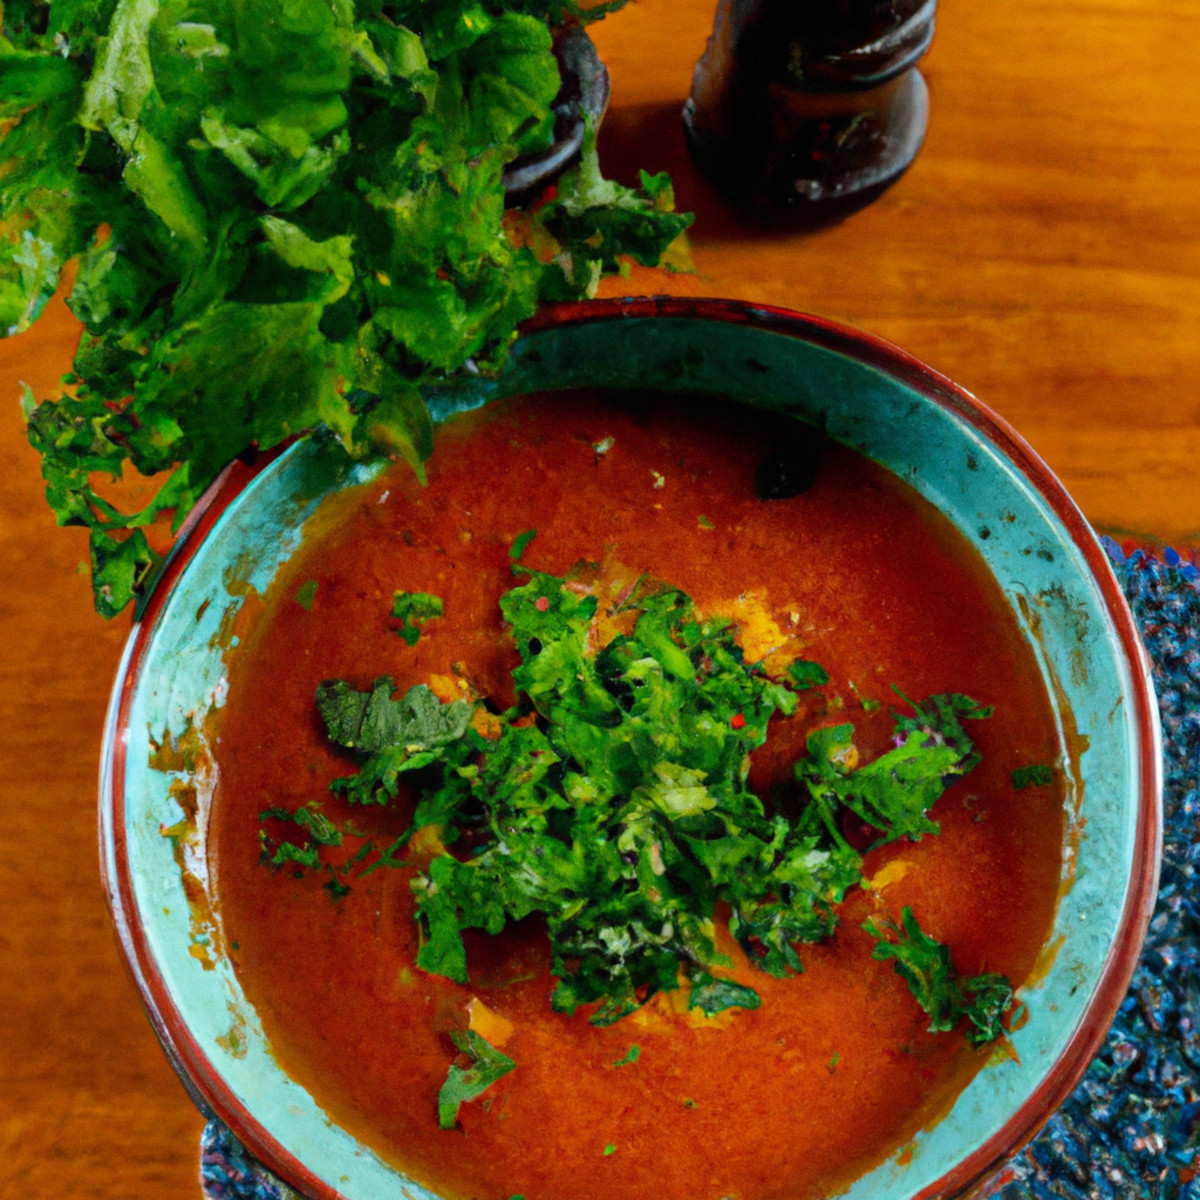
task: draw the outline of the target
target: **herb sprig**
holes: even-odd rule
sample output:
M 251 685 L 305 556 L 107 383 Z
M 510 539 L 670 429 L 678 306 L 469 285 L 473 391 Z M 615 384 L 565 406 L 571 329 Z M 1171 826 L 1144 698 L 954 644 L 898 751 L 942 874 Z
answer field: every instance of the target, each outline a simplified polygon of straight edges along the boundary
M 421 389 L 463 373 L 500 368 L 517 325 L 543 301 L 582 297 L 626 256 L 653 265 L 690 220 L 673 212 L 669 179 L 645 174 L 633 190 L 603 179 L 590 136 L 580 163 L 526 210 L 507 211 L 502 175 L 515 156 L 544 147 L 552 136 L 552 105 L 561 85 L 550 27 L 594 18 L 565 0 L 5 0 L 0 21 L 0 332 L 19 332 L 36 319 L 73 258 L 78 266 L 68 304 L 86 327 L 62 395 L 25 398 L 29 439 L 41 455 L 48 499 L 60 523 L 88 526 L 97 608 L 110 617 L 144 591 L 162 559 L 147 530 L 169 520 L 175 527 L 229 460 L 312 429 L 324 429 L 354 457 L 381 452 L 419 465 L 431 449 L 431 426 Z M 119 479 L 129 470 L 156 478 L 150 502 L 129 511 L 96 477 Z
M 971 977 L 961 976 L 953 965 L 949 948 L 926 934 L 917 921 L 911 908 L 904 907 L 900 924 L 885 918 L 880 923 L 869 919 L 863 927 L 878 940 L 872 957 L 883 960 L 893 959 L 896 970 L 909 985 L 910 990 L 930 1018 L 929 1031 L 943 1032 L 953 1029 L 965 1018 L 969 1021 L 968 1040 L 974 1045 L 984 1045 L 1005 1033 L 1003 1019 L 1012 1006 L 1014 995 L 1010 982 L 998 973 L 984 973 Z

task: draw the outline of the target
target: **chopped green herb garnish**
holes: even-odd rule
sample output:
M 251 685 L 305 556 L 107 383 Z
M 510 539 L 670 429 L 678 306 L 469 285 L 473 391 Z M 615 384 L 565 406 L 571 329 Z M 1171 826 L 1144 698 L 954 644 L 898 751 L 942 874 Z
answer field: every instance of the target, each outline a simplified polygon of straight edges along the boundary
M 606 1145 L 603 1151 L 604 1156 L 610 1156 L 616 1151 L 617 1147 L 612 1143 Z
M 369 693 L 356 691 L 340 680 L 321 683 L 316 692 L 317 707 L 326 724 L 329 738 L 341 746 L 371 754 L 387 751 L 397 746 L 436 745 L 459 736 L 470 718 L 470 706 L 461 701 L 451 705 L 443 705 L 426 686 L 418 685 L 410 689 L 401 700 L 395 700 L 393 679 L 385 676 L 375 680 Z
M 929 1031 L 934 1032 L 950 1031 L 964 1018 L 969 1019 L 968 1039 L 975 1045 L 981 1045 L 1004 1035 L 1003 1017 L 1013 1002 L 1013 988 L 1006 978 L 994 972 L 967 978 L 960 976 L 953 966 L 949 948 L 923 933 L 910 907 L 904 907 L 900 926 L 885 918 L 881 924 L 869 919 L 863 927 L 878 940 L 873 955 L 877 959 L 894 959 L 896 971 L 906 980 L 913 995 L 930 1018 Z
M 318 588 L 318 580 L 309 578 L 295 593 L 295 601 L 306 611 L 310 610 L 315 599 Z
M 472 1030 L 453 1032 L 451 1036 L 455 1045 L 469 1060 L 469 1066 L 463 1067 L 454 1062 L 449 1069 L 447 1077 L 439 1092 L 438 1099 L 439 1126 L 443 1129 L 452 1129 L 457 1122 L 459 1107 L 462 1103 L 474 1100 L 515 1067 L 515 1063 Z
M 629 1065 L 638 1061 L 640 1054 L 640 1047 L 634 1043 L 629 1049 L 625 1056 L 613 1062 L 613 1066 L 620 1066 Z
M 469 834 L 470 853 L 438 853 L 412 881 L 423 940 L 416 961 L 425 970 L 465 983 L 468 967 L 462 932 L 475 927 L 494 934 L 534 913 L 543 915 L 550 940 L 554 1007 L 568 1014 L 588 1005 L 593 1024 L 612 1024 L 659 991 L 688 986 L 690 1006 L 708 1014 L 759 1005 L 757 991 L 724 975 L 731 962 L 714 946 L 714 905 L 730 907 L 730 929 L 756 967 L 778 976 L 803 969 L 796 945 L 821 940 L 833 931 L 843 895 L 861 881 L 862 857 L 841 832 L 846 811 L 877 830 L 876 845 L 939 831 L 927 814 L 948 783 L 978 758 L 959 720 L 983 718 L 991 711 L 960 695 L 934 696 L 896 719 L 895 748 L 862 765 L 848 723 L 813 730 L 795 773 L 805 801 L 798 812 L 770 811 L 747 784 L 749 754 L 766 739 L 771 718 L 796 711 L 796 689 L 745 662 L 729 621 L 696 618 L 690 598 L 669 586 L 639 586 L 623 607 L 637 616 L 633 628 L 596 650 L 593 643 L 597 598 L 556 577 L 515 565 L 524 582 L 501 597 L 501 608 L 521 659 L 513 675 L 519 701 L 497 719 L 498 733 L 486 738 L 473 724 L 465 701 L 443 704 L 420 684 L 396 700 L 387 676 L 362 693 L 341 682 L 323 684 L 316 697 L 332 740 L 365 756 L 359 773 L 330 785 L 355 802 L 388 802 L 405 771 L 416 787 L 413 823 L 367 870 L 396 862 L 395 854 L 420 827 L 434 826 L 447 847 Z
M 443 604 L 440 598 L 424 592 L 395 592 L 390 616 L 402 622 L 397 632 L 409 646 L 415 645 L 419 639 L 421 626 L 425 621 L 443 616 Z
M 326 862 L 330 877 L 322 886 L 329 892 L 335 900 L 340 899 L 350 893 L 350 887 L 338 879 L 336 871 L 332 864 Z
M 1011 772 L 1011 781 L 1014 788 L 1021 789 L 1031 786 L 1042 786 L 1051 784 L 1054 779 L 1054 772 L 1052 766 L 1044 764 L 1037 764 L 1017 768 Z
M 792 683 L 800 690 L 823 686 L 829 682 L 828 672 L 819 663 L 803 660 L 796 660 L 789 665 L 788 672 Z
M 343 831 L 339 829 L 316 807 L 302 806 L 294 810 L 272 807 L 260 812 L 260 821 L 275 820 L 293 824 L 302 829 L 308 840 L 304 846 L 285 841 L 278 843 L 272 853 L 271 844 L 264 831 L 260 836 L 264 855 L 271 864 L 276 866 L 290 863 L 312 868 L 320 867 L 319 846 L 341 846 L 343 839 Z
M 722 979 L 703 974 L 697 974 L 693 978 L 688 1004 L 689 1008 L 698 1009 L 710 1016 L 730 1008 L 756 1009 L 760 1006 L 761 1000 L 758 994 L 751 988 L 726 979 Z
M 531 529 L 522 533 L 515 538 L 509 550 L 509 556 L 512 561 L 519 562 L 531 541 L 536 537 L 537 529 Z
M 318 868 L 321 864 L 318 848 L 316 844 L 308 844 L 301 846 L 287 842 L 281 842 L 276 848 L 269 860 L 273 865 L 295 864 L 301 867 Z M 269 852 L 264 841 L 264 852 Z

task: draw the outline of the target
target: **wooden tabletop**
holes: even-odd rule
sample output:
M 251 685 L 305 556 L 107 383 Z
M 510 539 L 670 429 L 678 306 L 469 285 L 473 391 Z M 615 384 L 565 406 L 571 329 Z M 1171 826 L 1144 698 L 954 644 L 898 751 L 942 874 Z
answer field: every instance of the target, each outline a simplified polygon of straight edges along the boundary
M 594 31 L 612 76 L 613 100 L 601 137 L 601 156 L 611 174 L 630 181 L 637 167 L 673 172 L 679 206 L 697 213 L 691 239 L 695 276 L 642 273 L 605 289 L 610 294 L 641 290 L 736 297 L 810 311 L 883 335 L 959 382 L 1015 425 L 1056 471 L 1090 520 L 1105 530 L 1200 547 L 1200 79 L 1191 50 L 1200 40 L 1200 7 L 1188 0 L 1017 0 L 1002 5 L 944 1 L 933 48 L 923 63 L 932 102 L 928 138 L 913 167 L 872 205 L 819 232 L 767 233 L 741 227 L 692 169 L 678 116 L 712 20 L 713 0 L 639 0 Z M 18 405 L 18 380 L 45 396 L 68 362 L 77 328 L 58 301 L 31 331 L 0 345 L 0 622 L 0 1195 L 37 1199 L 196 1197 L 197 1140 L 203 1123 L 165 1063 L 117 952 L 98 878 L 95 823 L 96 774 L 105 707 L 129 620 L 105 623 L 92 613 L 81 531 L 57 529 L 43 500 L 36 456 L 25 443 Z

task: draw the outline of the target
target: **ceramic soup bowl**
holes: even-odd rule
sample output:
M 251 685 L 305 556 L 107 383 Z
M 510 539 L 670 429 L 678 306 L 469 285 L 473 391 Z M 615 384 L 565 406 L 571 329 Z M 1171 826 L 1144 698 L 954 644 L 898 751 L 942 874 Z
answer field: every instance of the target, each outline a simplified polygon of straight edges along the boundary
M 578 387 L 704 392 L 783 412 L 817 425 L 916 487 L 979 552 L 1033 647 L 1065 737 L 1068 810 L 1063 889 L 1049 941 L 1055 948 L 1046 971 L 1021 993 L 1029 1018 L 1011 1034 L 1014 1056 L 980 1070 L 949 1111 L 899 1153 L 861 1177 L 844 1193 L 853 1200 L 957 1195 L 988 1177 L 1039 1128 L 1082 1076 L 1128 986 L 1154 898 L 1160 837 L 1160 742 L 1148 664 L 1103 551 L 1065 490 L 1019 435 L 967 393 L 889 344 L 822 320 L 733 302 L 669 299 L 585 303 L 547 311 L 526 328 L 502 377 L 432 397 L 435 418 L 509 394 Z M 227 683 L 225 649 L 247 592 L 261 593 L 298 545 L 306 524 L 331 495 L 369 479 L 382 464 L 351 463 L 331 440 L 301 440 L 255 471 L 235 466 L 196 513 L 134 626 L 114 691 L 106 733 L 100 808 L 103 868 L 115 924 L 154 1027 L 191 1095 L 280 1176 L 313 1197 L 429 1199 L 430 1194 L 329 1120 L 313 1098 L 281 1070 L 215 933 L 220 909 L 205 856 L 211 774 L 184 752 L 164 758 L 163 744 L 186 742 L 193 715 L 223 704 Z

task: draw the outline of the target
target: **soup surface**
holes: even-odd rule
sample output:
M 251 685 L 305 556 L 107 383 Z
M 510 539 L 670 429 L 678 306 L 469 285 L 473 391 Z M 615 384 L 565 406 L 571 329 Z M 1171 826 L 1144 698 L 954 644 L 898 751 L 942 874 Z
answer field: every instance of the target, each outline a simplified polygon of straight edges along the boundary
M 949 946 L 960 973 L 1000 972 L 1019 985 L 1031 973 L 1051 925 L 1062 870 L 1063 798 L 1059 784 L 1014 787 L 1013 771 L 1060 760 L 1051 711 L 1032 656 L 977 556 L 934 510 L 894 477 L 851 451 L 737 406 L 700 399 L 573 393 L 508 401 L 442 426 L 424 488 L 403 468 L 328 502 L 263 601 L 266 608 L 230 659 L 228 702 L 208 728 L 220 769 L 209 843 L 226 940 L 240 978 L 281 1063 L 337 1121 L 421 1183 L 454 1200 L 784 1200 L 825 1196 L 876 1164 L 944 1110 L 996 1048 L 971 1048 L 962 1029 L 937 1034 L 890 962 L 876 960 L 864 920 L 912 908 L 927 933 Z M 670 991 L 607 1028 L 551 1010 L 548 940 L 533 918 L 497 937 L 467 933 L 467 985 L 419 970 L 410 869 L 377 869 L 335 900 L 325 874 L 260 864 L 261 811 L 321 803 L 329 816 L 385 843 L 408 827 L 411 805 L 351 809 L 326 786 L 355 768 L 353 757 L 329 744 L 313 698 L 319 682 L 337 677 L 361 689 L 390 674 L 399 691 L 424 682 L 446 700 L 470 690 L 509 704 L 516 654 L 503 628 L 497 601 L 515 582 L 510 547 L 534 528 L 522 562 L 542 572 L 585 576 L 602 596 L 618 596 L 645 573 L 688 592 L 701 615 L 733 618 L 747 660 L 814 659 L 830 672 L 827 686 L 807 692 L 751 760 L 751 782 L 762 796 L 787 781 L 813 727 L 851 721 L 865 758 L 887 750 L 900 698 L 961 691 L 996 710 L 970 728 L 983 762 L 946 791 L 932 812 L 942 833 L 871 850 L 831 940 L 800 947 L 804 973 L 777 980 L 751 966 L 727 933 L 721 943 L 763 1003 L 707 1017 Z M 457 1052 L 451 1036 L 470 1027 L 517 1064 L 478 1098 L 462 1105 L 454 1129 L 439 1128 L 437 1096 Z M 789 497 L 761 500 L 762 468 L 799 439 L 817 456 L 813 485 Z M 444 616 L 424 622 L 415 646 L 396 636 L 391 597 L 400 590 L 440 596 Z

